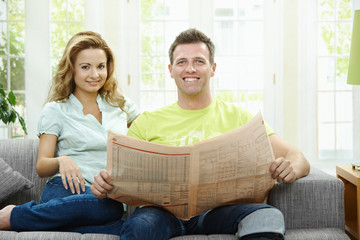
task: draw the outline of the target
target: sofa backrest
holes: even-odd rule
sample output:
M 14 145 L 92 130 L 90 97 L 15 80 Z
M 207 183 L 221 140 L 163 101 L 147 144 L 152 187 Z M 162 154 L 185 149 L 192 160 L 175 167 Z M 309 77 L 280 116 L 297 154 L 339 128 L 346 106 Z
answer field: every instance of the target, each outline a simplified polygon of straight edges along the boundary
M 0 158 L 3 158 L 14 170 L 19 172 L 26 178 L 34 183 L 34 187 L 17 193 L 11 196 L 0 203 L 0 208 L 9 204 L 22 204 L 34 200 L 38 203 L 43 190 L 45 186 L 47 178 L 40 178 L 36 172 L 36 167 L 39 139 L 0 139 Z

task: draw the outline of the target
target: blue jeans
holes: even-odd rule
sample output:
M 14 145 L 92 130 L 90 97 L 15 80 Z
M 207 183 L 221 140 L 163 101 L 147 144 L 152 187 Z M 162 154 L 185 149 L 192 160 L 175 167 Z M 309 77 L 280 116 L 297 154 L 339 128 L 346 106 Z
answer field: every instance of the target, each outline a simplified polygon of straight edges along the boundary
M 14 207 L 11 214 L 10 220 L 11 228 L 15 230 L 29 231 L 44 230 L 48 230 L 67 231 L 85 233 L 105 233 L 118 235 L 123 223 L 122 216 L 124 212 L 122 203 L 116 201 L 111 199 L 100 199 L 94 196 L 91 191 L 89 186 L 86 186 L 86 190 L 80 194 L 72 194 L 70 189 L 66 190 L 63 185 L 60 177 L 57 177 L 48 182 L 42 194 L 39 205 L 34 200 L 25 204 Z
M 183 221 L 164 209 L 152 206 L 146 206 L 136 209 L 134 213 L 126 220 L 120 232 L 120 236 L 121 240 L 131 240 L 141 239 L 154 240 L 164 240 L 177 236 L 197 234 L 234 234 L 238 232 L 239 228 L 239 223 L 244 219 L 246 227 L 255 225 L 257 227 L 251 227 L 253 232 L 246 233 L 251 234 L 257 232 L 268 232 L 273 229 L 272 222 L 273 221 L 262 221 L 262 217 L 267 220 L 273 218 L 272 211 L 276 213 L 276 227 L 281 231 L 273 231 L 284 236 L 285 229 L 283 217 L 279 210 L 269 205 L 263 204 L 239 203 L 241 204 L 228 205 L 219 207 L 206 212 L 187 221 Z M 269 209 L 265 217 L 258 213 L 254 225 L 254 219 L 250 218 L 251 222 L 246 222 L 246 217 L 251 215 L 256 212 L 261 212 L 262 209 Z M 263 225 L 269 222 L 269 226 Z

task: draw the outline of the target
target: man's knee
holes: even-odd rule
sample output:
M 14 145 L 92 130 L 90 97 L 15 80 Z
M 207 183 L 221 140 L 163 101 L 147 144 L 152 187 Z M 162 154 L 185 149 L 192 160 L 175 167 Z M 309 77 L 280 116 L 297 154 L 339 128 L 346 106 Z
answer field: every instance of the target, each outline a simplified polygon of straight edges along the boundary
M 136 209 L 134 213 L 128 218 L 126 222 L 130 225 L 135 225 L 142 228 L 143 229 L 149 228 L 153 228 L 164 221 L 164 217 L 165 219 L 167 214 L 164 210 L 157 207 L 142 207 L 144 208 L 140 208 Z
M 167 239 L 172 236 L 179 226 L 178 220 L 170 213 L 163 209 L 155 207 L 144 207 L 142 208 L 136 209 L 134 213 L 126 220 L 122 228 L 120 233 L 121 239 L 159 239 Z
M 238 226 L 238 231 L 236 235 L 238 239 L 242 239 L 242 237 L 254 234 L 263 233 L 273 233 L 280 236 L 280 237 L 284 236 L 285 232 L 285 226 L 283 214 L 282 215 L 281 211 L 275 208 L 264 208 L 253 212 L 241 220 Z
M 253 234 L 247 235 L 241 238 L 240 240 L 283 240 L 284 238 L 281 234 L 273 233 L 256 233 L 258 234 Z

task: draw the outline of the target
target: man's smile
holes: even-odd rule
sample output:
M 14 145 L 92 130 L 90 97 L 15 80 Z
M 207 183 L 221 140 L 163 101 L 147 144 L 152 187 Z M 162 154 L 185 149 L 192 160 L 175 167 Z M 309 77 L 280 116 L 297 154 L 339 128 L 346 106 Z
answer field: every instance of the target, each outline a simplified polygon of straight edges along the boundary
M 199 78 L 184 78 L 182 79 L 186 82 L 193 82 L 199 80 Z

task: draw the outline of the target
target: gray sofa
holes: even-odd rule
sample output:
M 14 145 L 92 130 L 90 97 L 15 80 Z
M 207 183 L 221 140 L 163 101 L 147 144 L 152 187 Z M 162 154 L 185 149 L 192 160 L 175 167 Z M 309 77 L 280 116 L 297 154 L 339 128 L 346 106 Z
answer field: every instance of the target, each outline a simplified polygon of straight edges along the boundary
M 286 240 L 302 240 L 311 239 L 326 240 L 331 239 L 336 240 L 349 239 L 344 231 L 344 187 L 342 181 L 333 176 L 327 174 L 318 169 L 312 169 L 309 175 L 291 184 L 277 183 L 270 193 L 268 199 L 268 203 L 276 207 L 282 211 L 284 215 L 286 224 Z M 40 179 L 37 175 L 35 168 L 37 157 L 38 139 L 27 139 L 25 140 L 0 140 L 0 158 L 3 158 L 14 170 L 19 172 L 26 178 L 35 183 L 32 188 L 23 190 L 13 194 L 0 203 L 0 208 L 10 204 L 19 204 L 34 200 L 38 201 L 45 184 L 46 179 Z M 65 232 L 53 232 L 41 231 L 28 232 L 0 231 L 0 239 L 32 239 L 40 240 L 49 239 L 53 240 L 74 239 L 98 239 L 119 240 L 119 236 L 98 234 L 85 234 Z M 219 239 L 223 240 L 228 239 L 235 239 L 234 235 L 195 235 L 172 238 L 179 240 L 191 239 L 194 240 Z

